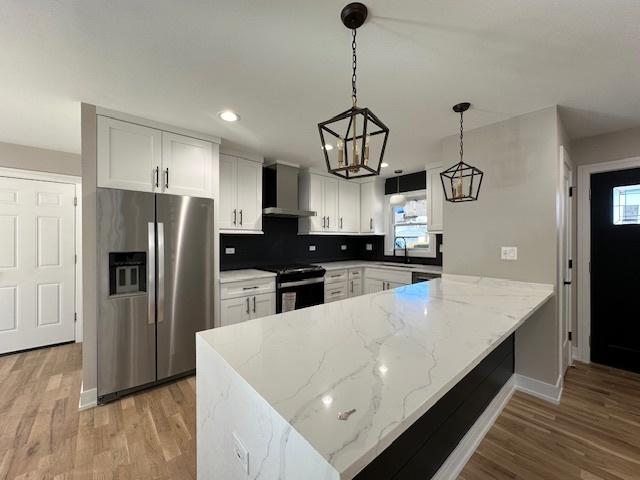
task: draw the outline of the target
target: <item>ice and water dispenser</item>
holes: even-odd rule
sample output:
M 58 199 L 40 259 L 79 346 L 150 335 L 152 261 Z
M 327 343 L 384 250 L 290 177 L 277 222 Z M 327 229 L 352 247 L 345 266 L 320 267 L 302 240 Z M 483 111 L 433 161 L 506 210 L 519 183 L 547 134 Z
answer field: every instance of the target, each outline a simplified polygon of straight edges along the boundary
M 109 290 L 110 296 L 143 294 L 147 292 L 147 256 L 146 252 L 109 252 Z

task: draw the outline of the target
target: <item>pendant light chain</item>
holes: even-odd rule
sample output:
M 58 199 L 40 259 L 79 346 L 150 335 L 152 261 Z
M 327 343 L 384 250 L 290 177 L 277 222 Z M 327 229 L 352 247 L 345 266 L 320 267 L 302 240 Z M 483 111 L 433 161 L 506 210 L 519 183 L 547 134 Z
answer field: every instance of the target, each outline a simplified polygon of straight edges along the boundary
M 352 72 L 353 70 L 352 77 L 352 97 L 353 105 L 355 106 L 357 102 L 357 93 L 356 82 L 357 78 L 356 73 L 357 66 L 356 43 L 356 34 L 357 30 L 352 28 Z
M 460 115 L 460 160 L 462 163 L 463 159 L 463 113 L 461 110 Z

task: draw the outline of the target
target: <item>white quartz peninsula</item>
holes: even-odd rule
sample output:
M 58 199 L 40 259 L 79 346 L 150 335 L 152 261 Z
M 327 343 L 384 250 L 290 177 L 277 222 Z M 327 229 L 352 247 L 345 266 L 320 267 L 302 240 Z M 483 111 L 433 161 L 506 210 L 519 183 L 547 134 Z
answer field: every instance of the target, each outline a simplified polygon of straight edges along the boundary
M 553 286 L 476 277 L 444 275 L 441 279 L 272 316 L 197 334 L 197 384 L 198 478 L 231 480 L 248 478 L 305 480 L 352 479 L 504 341 L 535 311 L 553 295 Z

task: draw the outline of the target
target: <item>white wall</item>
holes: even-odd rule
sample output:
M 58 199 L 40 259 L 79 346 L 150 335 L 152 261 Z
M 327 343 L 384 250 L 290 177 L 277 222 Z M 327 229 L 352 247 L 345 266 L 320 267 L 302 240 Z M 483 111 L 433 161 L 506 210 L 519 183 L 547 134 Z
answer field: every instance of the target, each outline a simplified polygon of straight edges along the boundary
M 19 169 L 70 175 L 79 176 L 81 173 L 81 166 L 80 155 L 72 153 L 58 151 L 8 143 L 0 142 L 0 166 Z
M 556 199 L 558 180 L 558 158 L 559 128 L 556 106 L 474 130 L 465 131 L 465 161 L 483 170 L 485 174 L 478 201 L 459 204 L 445 202 L 444 217 L 444 269 L 445 273 L 489 276 L 516 280 L 557 284 L 557 224 Z M 555 384 L 558 378 L 558 325 L 555 297 L 523 325 L 516 335 L 516 372 L 547 383 Z M 446 165 L 453 164 L 458 157 L 459 139 L 457 134 L 442 141 L 442 159 Z M 512 262 L 500 260 L 500 246 L 518 246 L 518 260 Z
M 82 376 L 84 392 L 97 388 L 97 338 L 96 333 L 97 303 L 97 280 L 96 276 L 97 262 L 96 252 L 97 248 L 96 237 L 96 199 L 97 177 L 97 119 L 95 106 L 83 103 L 81 107 L 82 183 L 82 210 L 83 282 L 83 367 Z

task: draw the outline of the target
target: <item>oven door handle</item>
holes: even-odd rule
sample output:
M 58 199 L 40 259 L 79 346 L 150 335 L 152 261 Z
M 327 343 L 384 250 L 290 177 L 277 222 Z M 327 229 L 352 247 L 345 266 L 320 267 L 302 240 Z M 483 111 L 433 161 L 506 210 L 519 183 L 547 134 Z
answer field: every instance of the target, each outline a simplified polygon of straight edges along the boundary
M 278 288 L 285 288 L 298 286 L 309 285 L 319 283 L 323 283 L 325 278 L 321 277 L 316 277 L 318 278 L 312 278 L 304 280 L 291 282 L 279 283 L 277 285 Z

